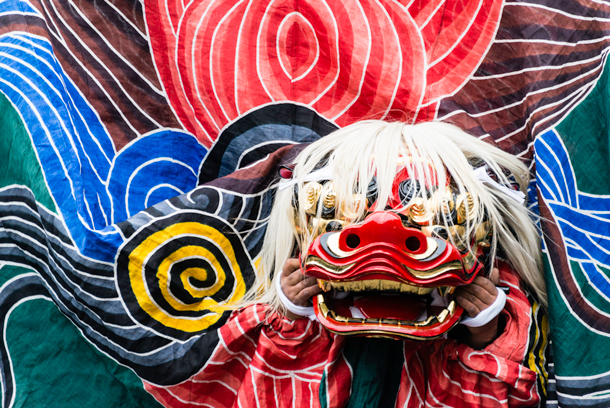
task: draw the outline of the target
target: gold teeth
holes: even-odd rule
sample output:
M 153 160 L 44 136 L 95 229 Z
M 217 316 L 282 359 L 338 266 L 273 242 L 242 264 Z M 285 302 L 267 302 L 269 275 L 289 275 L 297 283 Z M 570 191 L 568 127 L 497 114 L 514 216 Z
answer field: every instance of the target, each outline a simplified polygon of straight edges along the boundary
M 451 294 L 454 292 L 455 288 L 456 287 L 448 286 L 440 286 L 442 287 L 438 287 L 437 290 L 440 296 L 443 297 L 448 296 L 446 295 Z
M 316 216 L 317 210 L 317 205 L 320 193 L 322 187 L 319 183 L 315 182 L 309 182 L 304 186 L 305 192 L 305 199 L 304 208 L 305 212 L 312 216 Z
M 321 289 L 326 292 L 332 289 L 339 291 L 350 292 L 375 291 L 384 291 L 404 293 L 423 296 L 431 293 L 438 288 L 421 287 L 394 281 L 386 280 L 365 280 L 348 282 L 346 281 L 327 281 L 318 279 L 318 283 Z
M 467 221 L 472 221 L 476 218 L 477 210 L 474 200 L 471 194 L 467 192 L 458 195 L 456 199 L 457 215 L 457 220 L 458 224 L 462 224 Z
M 422 328 L 432 326 L 439 323 L 443 323 L 447 318 L 455 313 L 456 304 L 455 301 L 450 302 L 447 308 L 440 312 L 438 316 L 434 315 L 429 316 L 426 320 L 420 322 L 414 321 L 404 321 L 396 319 L 378 318 L 357 318 L 342 316 L 337 314 L 326 305 L 323 294 L 317 295 L 318 307 L 324 318 L 329 318 L 341 323 L 360 324 L 402 327 L 415 327 Z

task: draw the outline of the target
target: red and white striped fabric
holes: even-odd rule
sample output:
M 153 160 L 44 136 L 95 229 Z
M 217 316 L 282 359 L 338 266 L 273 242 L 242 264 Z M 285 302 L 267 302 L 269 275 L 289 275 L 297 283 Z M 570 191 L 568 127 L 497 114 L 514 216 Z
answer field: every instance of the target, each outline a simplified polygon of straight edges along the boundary
M 220 341 L 212 356 L 201 371 L 188 380 L 175 386 L 161 387 L 145 384 L 147 390 L 167 407 L 212 407 L 216 408 L 243 407 L 320 407 L 319 394 L 320 382 L 325 374 L 326 389 L 329 399 L 324 403 L 329 407 L 342 407 L 349 400 L 352 382 L 351 368 L 342 354 L 345 338 L 328 332 L 317 322 L 306 319 L 290 321 L 263 305 L 256 305 L 235 312 L 230 321 L 219 330 Z M 502 335 L 484 350 L 475 350 L 452 339 L 440 339 L 429 342 L 404 342 L 404 365 L 395 407 L 514 407 L 535 406 L 541 401 L 537 389 L 537 373 L 521 364 L 527 357 L 531 320 L 531 304 L 519 287 L 519 280 L 506 268 L 501 268 L 502 284 L 512 287 L 504 311 L 506 326 Z

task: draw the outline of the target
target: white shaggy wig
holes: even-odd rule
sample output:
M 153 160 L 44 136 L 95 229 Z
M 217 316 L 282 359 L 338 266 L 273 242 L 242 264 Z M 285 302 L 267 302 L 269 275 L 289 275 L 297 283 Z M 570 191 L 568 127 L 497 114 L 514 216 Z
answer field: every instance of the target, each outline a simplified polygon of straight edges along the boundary
M 293 176 L 297 181 L 298 188 L 302 192 L 305 176 L 322 166 L 330 167 L 336 195 L 337 208 L 352 208 L 357 213 L 352 219 L 356 222 L 363 219 L 366 211 L 360 203 L 365 201 L 369 182 L 376 176 L 378 193 L 375 208 L 384 210 L 392 193 L 392 185 L 398 168 L 406 156 L 412 159 L 409 177 L 419 179 L 420 186 L 432 185 L 435 177 L 439 186 L 445 186 L 450 179 L 452 189 L 459 193 L 469 191 L 476 206 L 474 219 L 465 225 L 468 238 L 484 220 L 491 220 L 493 231 L 490 243 L 491 266 L 499 250 L 503 258 L 522 279 L 531 293 L 546 307 L 547 299 L 543 275 L 539 232 L 527 208 L 492 185 L 485 184 L 475 177 L 473 167 L 487 166 L 497 177 L 499 183 L 508 186 L 515 182 L 525 194 L 529 180 L 529 172 L 522 162 L 515 157 L 466 133 L 455 126 L 439 122 L 428 122 L 414 125 L 371 120 L 356 123 L 338 130 L 305 148 L 296 158 Z M 296 215 L 293 205 L 293 188 L 277 190 L 262 249 L 260 266 L 254 286 L 245 299 L 245 303 L 265 302 L 284 312 L 276 293 L 274 280 L 279 278 L 281 268 L 289 257 L 298 252 L 304 253 L 317 234 L 307 229 L 307 215 L 304 209 L 303 194 L 299 194 L 299 209 Z M 421 188 L 413 197 L 429 198 L 425 189 Z M 447 225 L 447 220 L 436 216 L 437 223 Z M 425 163 L 431 163 L 436 170 L 435 176 Z

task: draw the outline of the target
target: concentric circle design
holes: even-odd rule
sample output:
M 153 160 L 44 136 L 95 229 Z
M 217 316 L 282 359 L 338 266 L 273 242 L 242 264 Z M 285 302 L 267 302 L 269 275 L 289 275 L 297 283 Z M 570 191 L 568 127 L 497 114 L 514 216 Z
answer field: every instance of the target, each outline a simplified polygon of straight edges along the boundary
M 221 325 L 230 312 L 227 306 L 241 299 L 253 281 L 254 274 L 249 256 L 236 232 L 223 220 L 198 211 L 185 211 L 156 221 L 139 231 L 121 248 L 116 268 L 118 286 L 126 307 L 134 319 L 164 335 L 180 339 L 185 339 Z

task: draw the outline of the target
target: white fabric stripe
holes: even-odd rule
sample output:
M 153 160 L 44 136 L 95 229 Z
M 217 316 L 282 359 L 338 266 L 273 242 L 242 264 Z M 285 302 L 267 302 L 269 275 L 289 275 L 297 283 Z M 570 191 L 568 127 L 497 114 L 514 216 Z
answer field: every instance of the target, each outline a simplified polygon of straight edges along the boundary
M 57 9 L 55 3 L 51 2 L 50 4 L 52 5 L 55 12 L 55 17 L 62 22 L 66 30 L 70 32 L 82 47 L 89 53 L 92 58 L 98 62 L 100 66 L 104 68 L 109 77 L 113 79 L 117 87 L 123 91 L 126 97 L 142 115 L 151 121 L 151 122 L 158 127 L 162 126 L 144 111 L 140 109 L 138 104 L 133 99 L 131 95 L 126 91 L 121 83 L 114 74 L 88 46 L 85 42 L 82 41 L 78 35 L 64 19 L 61 14 Z M 74 56 L 76 60 L 80 63 L 80 60 Z M 67 51 L 69 49 L 66 45 Z M 76 6 L 72 5 L 75 9 Z M 101 86 L 101 84 L 97 83 Z M 126 122 L 127 118 L 125 118 Z
M 367 47 L 366 56 L 364 61 L 357 93 L 351 101 L 346 105 L 344 109 L 334 116 L 331 120 L 335 121 L 345 113 L 350 107 L 354 105 L 361 95 L 363 85 L 369 65 L 372 45 L 372 35 L 369 20 L 364 11 L 361 2 L 356 2 L 356 3 L 366 23 L 368 45 Z M 384 11 L 388 20 L 388 24 L 392 27 L 394 27 L 387 13 L 384 9 L 382 5 L 380 5 L 378 0 L 376 2 L 380 8 Z M 400 77 L 398 75 L 396 83 L 400 83 Z M 395 32 L 396 41 L 400 44 L 400 43 Z M 401 52 L 398 54 L 402 60 Z M 402 63 L 399 69 L 402 71 Z M 361 39 L 356 39 L 357 41 Z
M 87 15 L 80 10 L 72 0 L 69 1 L 69 2 L 84 21 L 86 21 L 90 29 L 95 32 L 104 43 L 113 53 L 117 57 L 126 65 L 132 69 L 132 71 L 146 83 L 149 85 L 150 89 L 159 95 L 166 96 L 164 91 L 156 86 L 137 69 L 130 61 L 126 59 L 124 55 L 117 50 L 112 44 L 97 28 L 87 17 Z

